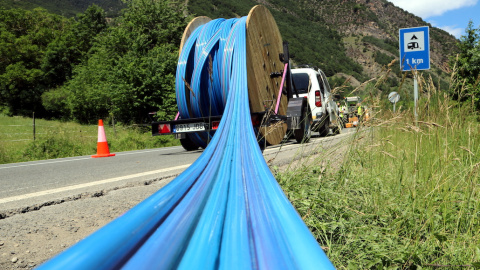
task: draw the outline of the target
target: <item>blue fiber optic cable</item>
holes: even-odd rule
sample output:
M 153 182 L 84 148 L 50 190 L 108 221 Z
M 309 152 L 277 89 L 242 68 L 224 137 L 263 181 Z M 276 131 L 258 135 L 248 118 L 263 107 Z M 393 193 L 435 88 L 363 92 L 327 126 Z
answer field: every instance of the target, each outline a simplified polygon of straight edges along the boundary
M 203 114 L 214 108 L 223 114 L 219 127 L 205 151 L 190 167 L 160 190 L 121 216 L 39 267 L 39 269 L 199 269 L 335 269 L 279 186 L 265 161 L 256 139 L 255 132 L 251 124 L 248 94 L 246 58 L 246 16 L 239 19 L 215 20 L 195 30 L 185 44 L 179 59 L 176 84 L 177 102 L 182 118 L 196 117 L 198 113 Z M 195 95 L 206 99 L 201 104 L 191 105 L 193 98 L 190 90 L 185 88 L 185 80 L 193 89 Z M 204 72 L 209 54 L 212 59 L 212 72 Z

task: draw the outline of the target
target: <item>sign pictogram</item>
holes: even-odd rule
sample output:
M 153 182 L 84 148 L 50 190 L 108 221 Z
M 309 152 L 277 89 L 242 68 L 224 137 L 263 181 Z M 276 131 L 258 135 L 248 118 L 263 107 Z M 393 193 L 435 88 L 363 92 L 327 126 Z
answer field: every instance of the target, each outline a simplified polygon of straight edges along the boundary
M 413 69 L 417 70 L 421 70 L 430 69 L 429 35 L 429 27 L 427 26 L 425 27 L 420 27 L 412 28 L 400 29 L 399 41 L 400 49 L 400 64 L 402 71 L 409 71 Z

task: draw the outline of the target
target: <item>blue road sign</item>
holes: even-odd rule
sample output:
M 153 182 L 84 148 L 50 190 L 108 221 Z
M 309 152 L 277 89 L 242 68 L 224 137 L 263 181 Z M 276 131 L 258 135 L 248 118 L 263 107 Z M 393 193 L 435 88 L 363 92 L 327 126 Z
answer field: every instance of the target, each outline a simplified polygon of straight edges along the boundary
M 400 66 L 402 71 L 419 70 L 423 70 L 430 69 L 430 61 L 429 38 L 429 26 L 420 27 L 400 29 L 399 32 L 400 61 Z

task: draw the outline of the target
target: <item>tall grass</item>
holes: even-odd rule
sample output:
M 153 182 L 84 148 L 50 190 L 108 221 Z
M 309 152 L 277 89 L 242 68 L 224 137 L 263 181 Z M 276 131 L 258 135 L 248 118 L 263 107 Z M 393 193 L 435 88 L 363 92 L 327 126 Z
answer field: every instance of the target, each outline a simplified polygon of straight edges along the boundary
M 395 114 L 388 110 L 377 108 L 377 118 L 359 129 L 350 141 L 335 156 L 344 156 L 343 161 L 335 167 L 315 166 L 303 167 L 293 172 L 278 173 L 277 178 L 285 192 L 338 269 L 451 269 L 480 267 L 480 127 L 477 114 L 467 105 L 450 100 L 448 96 L 436 90 L 430 82 L 423 80 L 422 90 L 425 94 L 419 105 L 418 123 L 411 112 L 405 110 Z M 326 155 L 319 157 L 317 164 L 332 157 Z
M 67 157 L 95 154 L 97 149 L 97 137 L 98 125 L 82 125 L 72 122 L 51 121 L 39 119 L 35 120 L 35 141 L 33 134 L 33 123 L 32 119 L 23 117 L 9 117 L 0 115 L 0 164 Z M 105 131 L 109 146 L 110 152 L 116 152 L 145 149 L 176 145 L 180 143 L 171 136 L 158 136 L 152 137 L 151 131 L 145 128 L 135 127 L 118 126 L 114 127 L 105 123 Z

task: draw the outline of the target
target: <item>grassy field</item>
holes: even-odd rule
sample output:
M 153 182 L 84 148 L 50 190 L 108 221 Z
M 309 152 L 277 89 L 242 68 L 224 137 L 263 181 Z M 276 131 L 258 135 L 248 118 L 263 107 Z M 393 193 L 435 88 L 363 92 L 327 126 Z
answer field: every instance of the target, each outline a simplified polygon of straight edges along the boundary
M 355 136 L 344 146 L 345 150 L 335 155 L 346 155 L 342 162 L 333 166 L 307 165 L 290 172 L 280 173 L 276 176 L 280 184 L 334 264 L 339 269 L 471 269 L 480 267 L 480 127 L 477 115 L 468 106 L 452 102 L 446 95 L 430 91 L 427 98 L 421 101 L 419 107 L 419 122 L 415 123 L 412 113 L 402 110 L 397 115 L 387 111 L 379 112 L 376 119 L 358 130 Z M 331 160 L 330 156 L 320 156 L 315 164 L 326 164 L 324 160 Z
M 0 114 L 0 164 L 27 161 L 96 154 L 98 125 L 82 125 L 72 122 L 48 121 L 49 120 L 36 119 L 35 124 L 35 141 L 33 133 L 33 121 L 31 118 L 17 117 L 8 117 Z M 110 152 L 115 152 L 144 149 L 176 145 L 180 143 L 171 136 L 158 136 L 152 137 L 151 131 L 146 128 L 118 126 L 114 128 L 106 123 L 104 123 L 105 132 L 109 146 Z

